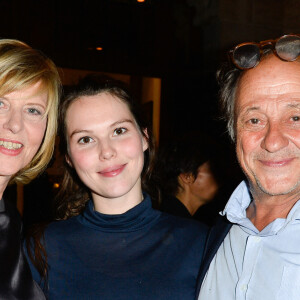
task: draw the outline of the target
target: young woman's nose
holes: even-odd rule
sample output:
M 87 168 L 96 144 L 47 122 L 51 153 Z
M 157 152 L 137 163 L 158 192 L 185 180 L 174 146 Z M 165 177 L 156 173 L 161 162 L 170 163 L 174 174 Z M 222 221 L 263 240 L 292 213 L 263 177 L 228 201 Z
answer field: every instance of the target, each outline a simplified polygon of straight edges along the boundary
M 116 151 L 111 141 L 102 141 L 100 147 L 100 159 L 104 160 L 108 160 L 116 156 Z

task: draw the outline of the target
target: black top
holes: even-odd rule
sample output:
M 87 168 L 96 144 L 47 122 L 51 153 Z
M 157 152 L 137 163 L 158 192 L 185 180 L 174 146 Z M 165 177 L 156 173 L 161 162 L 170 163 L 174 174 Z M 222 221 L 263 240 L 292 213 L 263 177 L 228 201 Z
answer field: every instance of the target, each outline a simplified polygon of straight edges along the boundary
M 209 226 L 210 226 L 214 225 L 218 215 L 219 210 L 220 210 L 218 206 L 216 205 L 216 201 L 212 201 L 207 204 L 200 206 L 193 216 L 190 213 L 184 204 L 177 198 L 173 196 L 167 195 L 165 195 L 162 200 L 161 206 L 161 210 L 176 216 L 193 219 L 200 221 L 204 223 Z
M 1 239 L 0 248 L 0 300 L 40 300 L 45 298 L 41 290 L 32 278 L 31 273 L 21 247 L 21 234 L 22 228 L 20 216 L 14 206 L 7 202 L 0 200 L 0 235 Z

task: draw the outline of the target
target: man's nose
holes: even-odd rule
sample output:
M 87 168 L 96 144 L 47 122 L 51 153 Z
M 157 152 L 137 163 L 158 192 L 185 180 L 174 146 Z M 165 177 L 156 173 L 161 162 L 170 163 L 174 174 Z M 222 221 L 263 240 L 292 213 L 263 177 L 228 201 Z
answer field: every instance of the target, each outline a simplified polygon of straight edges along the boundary
M 287 146 L 289 143 L 289 139 L 287 138 L 283 129 L 278 122 L 274 123 L 269 123 L 266 133 L 262 141 L 261 146 L 264 149 L 269 152 L 276 152 Z

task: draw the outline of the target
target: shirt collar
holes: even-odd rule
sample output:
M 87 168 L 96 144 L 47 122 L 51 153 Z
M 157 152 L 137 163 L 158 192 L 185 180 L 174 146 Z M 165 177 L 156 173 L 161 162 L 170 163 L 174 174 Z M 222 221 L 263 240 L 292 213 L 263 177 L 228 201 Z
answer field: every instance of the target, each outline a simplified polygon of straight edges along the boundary
M 228 201 L 224 209 L 221 213 L 222 216 L 226 216 L 229 221 L 233 223 L 237 223 L 240 220 L 246 218 L 246 209 L 249 205 L 251 201 L 251 196 L 247 185 L 245 181 L 242 181 L 234 191 Z
M 220 214 L 227 217 L 230 222 L 242 226 L 248 233 L 252 232 L 259 233 L 259 232 L 246 215 L 246 210 L 252 200 L 248 185 L 246 181 L 242 181 L 235 190 L 229 199 L 224 209 Z M 262 235 L 269 235 L 276 234 L 292 221 L 300 221 L 300 201 L 297 201 L 289 213 L 286 219 L 277 219 L 264 228 L 260 233 Z

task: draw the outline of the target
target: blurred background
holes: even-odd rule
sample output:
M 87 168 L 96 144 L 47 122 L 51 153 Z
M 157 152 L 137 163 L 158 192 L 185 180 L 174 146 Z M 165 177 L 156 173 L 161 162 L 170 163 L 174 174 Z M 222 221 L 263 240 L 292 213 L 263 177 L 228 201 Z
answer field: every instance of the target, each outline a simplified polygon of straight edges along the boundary
M 238 43 L 248 41 L 258 41 L 278 37 L 287 33 L 300 33 L 300 0 L 132 0 L 78 0 L 74 1 L 62 0 L 0 0 L 0 38 L 14 38 L 19 39 L 42 51 L 53 60 L 60 69 L 63 84 L 67 86 L 74 83 L 85 74 L 91 72 L 103 73 L 127 82 L 144 105 L 152 125 L 158 146 L 182 135 L 189 135 L 196 140 L 203 133 L 216 140 L 224 150 L 224 160 L 228 160 L 233 171 L 231 175 L 233 184 L 241 177 L 234 155 L 233 145 L 227 137 L 225 125 L 219 118 L 217 102 L 218 87 L 215 78 L 216 70 L 226 58 L 226 51 Z M 38 207 L 44 197 L 52 195 L 59 186 L 61 159 L 56 148 L 56 153 L 46 173 L 26 187 L 12 187 L 5 193 L 17 202 L 20 212 L 24 214 L 25 223 L 35 222 L 42 218 L 48 218 L 44 214 L 47 209 Z

